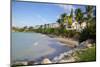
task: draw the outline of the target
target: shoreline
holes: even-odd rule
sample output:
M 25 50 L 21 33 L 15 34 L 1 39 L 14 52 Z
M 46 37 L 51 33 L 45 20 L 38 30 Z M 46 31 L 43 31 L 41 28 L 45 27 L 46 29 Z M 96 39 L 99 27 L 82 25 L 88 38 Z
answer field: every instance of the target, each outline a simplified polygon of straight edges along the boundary
M 41 61 L 37 62 L 39 61 L 33 61 L 35 60 L 29 61 L 25 60 L 27 61 L 18 61 L 14 63 L 16 64 L 21 64 L 21 63 L 25 65 L 30 64 L 30 65 L 33 64 L 31 65 L 38 64 L 43 64 L 56 63 L 60 63 L 67 62 L 65 63 L 70 62 L 75 62 L 76 61 L 74 57 L 72 56 L 75 52 L 76 51 L 80 49 L 83 49 L 81 48 L 76 47 L 79 46 L 79 42 L 74 40 L 70 38 L 65 38 L 53 35 L 49 36 L 51 35 L 42 34 L 49 37 L 50 37 L 57 40 L 58 41 L 62 43 L 65 43 L 60 45 L 72 48 L 71 50 L 65 52 L 59 53 L 59 56 L 54 56 L 52 60 L 50 58 L 43 56 L 45 57 L 41 58 Z M 40 32 L 40 34 L 41 34 L 41 33 Z M 53 37 L 51 37 L 51 36 L 52 36 Z M 65 58 L 67 59 L 64 59 Z
M 65 46 L 72 48 L 74 48 L 78 46 L 79 44 L 79 42 L 78 41 L 71 38 L 66 38 L 54 35 L 44 34 L 47 35 L 49 37 L 54 39 L 60 42 L 60 43 L 64 43 L 60 45 Z
M 74 48 L 78 46 L 79 44 L 79 42 L 71 39 L 59 37 L 57 37 L 53 38 L 59 41 L 60 42 L 65 44 L 61 44 L 64 46 L 71 47 L 69 48 Z

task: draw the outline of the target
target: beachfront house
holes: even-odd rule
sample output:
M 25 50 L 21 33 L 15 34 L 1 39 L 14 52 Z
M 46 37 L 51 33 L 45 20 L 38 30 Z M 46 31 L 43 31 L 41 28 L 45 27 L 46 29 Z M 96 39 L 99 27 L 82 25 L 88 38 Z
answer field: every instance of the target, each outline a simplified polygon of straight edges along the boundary
M 73 21 L 71 28 L 72 26 L 72 30 L 82 31 L 82 30 L 86 28 L 86 22 L 85 21 L 81 23 L 78 23 L 76 20 L 74 23 Z
M 80 31 L 80 24 L 76 21 L 74 21 L 71 26 L 72 30 L 75 30 Z
M 86 27 L 86 22 L 85 21 L 81 23 L 81 29 L 85 29 Z

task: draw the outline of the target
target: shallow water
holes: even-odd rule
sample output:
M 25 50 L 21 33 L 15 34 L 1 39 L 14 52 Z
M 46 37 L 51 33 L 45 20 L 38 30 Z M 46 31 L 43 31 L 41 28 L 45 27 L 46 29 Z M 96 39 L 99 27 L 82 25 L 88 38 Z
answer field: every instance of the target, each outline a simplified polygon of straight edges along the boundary
M 46 57 L 45 56 L 49 58 L 50 59 L 54 58 L 53 57 L 58 55 L 63 52 L 70 50 L 72 48 L 65 47 L 60 44 L 63 44 L 58 41 L 45 35 L 37 33 L 33 33 L 19 32 L 12 32 L 12 38 L 11 53 L 12 51 L 11 56 L 11 61 L 22 60 L 27 60 L 25 59 L 30 60 L 34 60 L 42 57 Z

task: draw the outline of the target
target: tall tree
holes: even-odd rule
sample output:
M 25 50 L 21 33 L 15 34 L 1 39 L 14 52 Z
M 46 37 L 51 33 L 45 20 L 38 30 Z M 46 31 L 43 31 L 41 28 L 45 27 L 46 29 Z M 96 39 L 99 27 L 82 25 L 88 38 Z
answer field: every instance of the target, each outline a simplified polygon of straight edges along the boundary
M 72 23 L 72 17 L 70 16 L 67 17 L 68 21 L 68 26 L 71 27 Z
M 71 9 L 70 17 L 73 17 L 73 9 Z
M 94 7 L 92 6 L 86 6 L 86 14 L 87 26 L 80 34 L 80 40 L 79 38 L 80 42 L 84 41 L 88 39 L 92 39 L 95 43 L 96 39 L 96 18 L 93 17 L 94 9 Z
M 78 22 L 82 22 L 83 18 L 83 14 L 81 9 L 79 8 L 75 10 L 76 20 Z
M 67 15 L 68 14 L 65 13 L 61 14 L 60 18 L 56 21 L 60 24 L 60 28 L 63 29 L 64 29 L 67 19 Z
M 93 20 L 93 6 L 86 6 L 86 12 L 87 18 L 86 16 L 87 20 L 87 25 L 88 27 Z
M 61 21 L 63 24 L 63 26 L 65 22 L 66 23 L 67 18 L 67 14 L 65 13 L 64 12 L 61 16 Z
M 73 9 L 71 9 L 71 12 L 69 16 L 67 16 L 68 24 L 69 27 L 71 27 L 73 20 Z
M 65 28 L 63 26 L 62 19 L 59 19 L 55 22 L 58 22 L 60 26 L 60 30 L 61 29 Z

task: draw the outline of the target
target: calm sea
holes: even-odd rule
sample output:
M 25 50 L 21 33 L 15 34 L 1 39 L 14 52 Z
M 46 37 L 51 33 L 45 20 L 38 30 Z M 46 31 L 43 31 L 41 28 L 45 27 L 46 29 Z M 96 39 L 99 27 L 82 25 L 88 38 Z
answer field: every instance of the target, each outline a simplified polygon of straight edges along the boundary
M 11 61 L 23 60 L 27 60 L 25 59 L 29 60 L 33 60 L 37 59 L 41 57 L 45 57 L 45 56 L 49 58 L 50 59 L 54 58 L 53 57 L 58 55 L 62 52 L 64 52 L 70 50 L 70 48 L 66 47 L 65 47 L 60 44 L 63 44 L 53 38 L 51 38 L 45 35 L 39 33 L 35 33 L 31 32 L 33 33 L 28 32 L 30 33 L 22 32 L 12 32 L 12 37 L 11 52 Z

